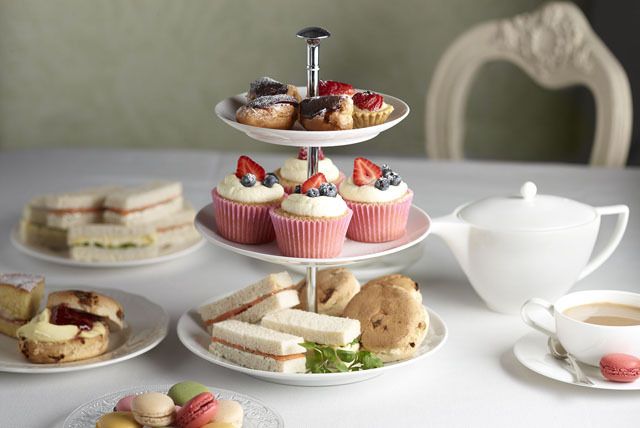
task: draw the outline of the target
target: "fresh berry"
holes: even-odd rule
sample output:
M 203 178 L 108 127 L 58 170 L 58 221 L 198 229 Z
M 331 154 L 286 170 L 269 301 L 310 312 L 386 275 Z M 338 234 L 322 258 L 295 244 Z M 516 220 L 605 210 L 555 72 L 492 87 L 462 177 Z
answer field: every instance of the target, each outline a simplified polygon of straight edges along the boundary
M 338 191 L 336 185 L 332 183 L 322 183 L 319 188 L 320 196 L 336 197 Z
M 305 147 L 301 147 L 299 150 L 297 158 L 300 160 L 307 160 L 307 150 Z M 322 148 L 318 148 L 318 158 L 319 160 L 323 160 L 325 158 L 324 155 Z
M 383 177 L 389 178 L 389 176 L 393 174 L 393 171 L 387 164 L 383 164 L 381 167 Z
M 301 191 L 305 195 L 309 189 L 318 189 L 321 184 L 327 182 L 327 181 L 323 173 L 317 173 L 308 179 L 302 184 Z
M 332 95 L 352 95 L 356 92 L 352 85 L 345 83 L 334 81 L 326 81 L 320 80 L 319 85 L 319 96 Z
M 395 173 L 392 173 L 390 177 L 388 177 L 390 184 L 394 186 L 398 186 L 402 181 L 402 177 Z
M 241 184 L 245 187 L 251 187 L 255 185 L 256 183 L 256 177 L 255 175 L 251 173 L 246 173 L 240 180 Z
M 383 97 L 380 95 L 370 91 L 360 92 L 352 96 L 355 105 L 359 108 L 365 110 L 373 111 L 377 110 L 381 108 L 383 104 Z
M 294 189 L 294 192 L 292 193 L 296 193 L 300 194 L 301 192 L 301 185 L 296 185 Z
M 266 187 L 271 188 L 274 184 L 279 183 L 279 180 L 277 176 L 273 173 L 267 173 L 263 181 L 263 185 Z
M 247 156 L 242 155 L 238 160 L 236 172 L 235 173 L 236 177 L 240 179 L 247 174 L 251 173 L 259 181 L 263 181 L 265 177 L 265 172 L 264 168 Z
M 308 190 L 307 189 L 306 196 L 314 198 L 320 196 L 320 194 L 319 190 L 315 188 L 312 188 Z
M 359 157 L 354 160 L 353 181 L 356 185 L 361 186 L 370 184 L 382 176 L 381 169 L 375 164 L 369 160 L 363 157 Z
M 386 178 L 382 177 L 378 179 L 377 179 L 374 185 L 376 188 L 382 191 L 384 191 L 388 189 L 390 184 L 389 180 Z

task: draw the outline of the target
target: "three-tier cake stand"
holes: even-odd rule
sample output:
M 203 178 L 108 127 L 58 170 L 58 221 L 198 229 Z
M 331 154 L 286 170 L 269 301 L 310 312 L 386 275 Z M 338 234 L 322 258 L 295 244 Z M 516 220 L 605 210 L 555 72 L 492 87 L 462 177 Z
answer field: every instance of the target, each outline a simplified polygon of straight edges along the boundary
M 301 265 L 306 267 L 307 285 L 307 301 L 309 305 L 309 311 L 316 312 L 316 274 L 318 267 L 344 265 L 382 257 L 400 251 L 418 244 L 429 234 L 431 222 L 429 217 L 422 209 L 412 205 L 405 234 L 399 239 L 390 242 L 378 243 L 362 243 L 347 239 L 342 252 L 338 257 L 321 259 L 288 257 L 282 255 L 275 242 L 257 245 L 240 244 L 227 240 L 220 235 L 216 227 L 213 206 L 209 204 L 201 209 L 196 217 L 195 223 L 198 230 L 208 241 L 228 250 L 250 257 L 273 263 L 285 265 Z M 297 124 L 293 130 L 278 130 L 245 125 L 236 121 L 235 116 L 236 110 L 247 102 L 244 93 L 222 100 L 214 109 L 218 117 L 231 126 L 245 133 L 253 139 L 272 144 L 297 147 L 306 145 L 308 163 L 307 174 L 309 178 L 318 171 L 319 149 L 323 147 L 330 147 L 354 144 L 369 140 L 375 137 L 381 132 L 394 126 L 404 119 L 409 113 L 409 106 L 400 99 L 383 94 L 385 102 L 393 106 L 394 111 L 386 122 L 380 125 L 357 129 L 333 131 L 306 131 Z M 307 88 L 299 88 L 301 96 L 313 97 L 318 95 L 319 72 L 319 49 L 321 40 L 329 37 L 330 33 L 325 29 L 317 27 L 307 27 L 297 32 L 297 37 L 305 39 L 307 47 Z

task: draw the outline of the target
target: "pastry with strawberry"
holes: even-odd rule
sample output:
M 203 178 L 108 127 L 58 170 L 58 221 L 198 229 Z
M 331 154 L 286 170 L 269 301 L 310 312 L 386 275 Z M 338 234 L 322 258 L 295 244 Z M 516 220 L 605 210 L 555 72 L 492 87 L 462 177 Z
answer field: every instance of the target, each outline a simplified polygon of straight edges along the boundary
M 340 185 L 339 192 L 353 213 L 353 217 L 349 226 L 347 237 L 353 240 L 363 242 L 385 242 L 398 239 L 404 235 L 412 201 L 413 193 L 398 174 L 386 165 L 379 166 L 365 158 L 359 157 L 354 160 L 353 175 Z
M 285 194 L 284 190 L 275 174 L 265 172 L 264 168 L 247 156 L 240 156 L 235 173 L 227 175 L 212 191 L 215 219 L 218 233 L 228 240 L 245 244 L 259 244 L 269 242 L 275 238 L 275 234 L 269 213 L 270 209 L 279 206 Z
M 302 100 L 299 108 L 299 122 L 306 130 L 313 131 L 324 131 L 345 130 L 353 128 L 353 114 L 354 110 L 352 98 L 347 95 L 328 95 L 309 98 Z
M 274 208 L 270 211 L 278 246 L 283 255 L 291 257 L 312 258 L 327 258 L 336 257 L 341 253 L 348 227 L 353 213 L 339 194 L 336 185 L 327 181 L 323 173 L 317 173 L 296 188 L 295 193 L 288 195 L 282 202 L 280 208 Z
M 328 80 L 319 80 L 319 96 L 334 95 L 344 95 L 353 96 L 356 92 L 353 86 L 346 83 Z
M 382 95 L 369 91 L 356 93 L 352 98 L 354 103 L 353 122 L 353 128 L 362 128 L 382 124 L 387 120 L 394 109 L 391 105 L 385 103 Z
M 275 173 L 278 177 L 287 194 L 293 193 L 296 185 L 301 185 L 307 178 L 307 148 L 300 148 L 296 157 L 286 159 L 282 167 L 276 170 Z M 325 157 L 321 148 L 319 151 L 318 172 L 323 173 L 327 181 L 338 186 L 344 181 L 345 176 L 331 160 L 330 158 Z

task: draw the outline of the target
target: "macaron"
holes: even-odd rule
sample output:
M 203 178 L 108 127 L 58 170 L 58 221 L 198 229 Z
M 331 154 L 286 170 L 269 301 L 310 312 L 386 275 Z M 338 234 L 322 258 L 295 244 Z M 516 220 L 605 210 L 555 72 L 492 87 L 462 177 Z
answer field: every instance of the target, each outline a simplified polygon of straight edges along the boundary
M 132 411 L 136 421 L 149 427 L 165 427 L 171 425 L 175 417 L 175 405 L 173 401 L 168 395 L 156 392 L 149 392 L 135 396 L 132 402 Z
M 124 412 L 131 412 L 132 404 L 132 402 L 135 397 L 135 395 L 129 395 L 120 399 L 117 403 L 115 407 L 116 412 L 117 411 Z
M 96 428 L 142 428 L 142 425 L 135 420 L 133 415 L 129 412 L 121 412 L 113 412 L 102 415 L 96 422 Z
M 212 422 L 221 423 L 225 423 L 229 425 L 234 428 L 241 428 L 243 423 L 243 411 L 242 407 L 238 402 L 231 400 L 218 400 L 218 408 L 215 416 Z
M 208 388 L 201 384 L 197 382 L 193 381 L 184 381 L 174 385 L 170 388 L 168 392 L 168 396 L 173 400 L 175 404 L 181 406 L 194 397 L 199 394 L 204 392 L 208 392 Z
M 615 382 L 633 382 L 640 377 L 640 359 L 634 356 L 626 354 L 616 353 L 605 355 L 600 361 L 600 369 L 602 374 L 607 380 Z
M 176 417 L 176 426 L 179 428 L 200 428 L 213 420 L 216 415 L 218 407 L 217 400 L 211 392 L 203 392 L 194 397 L 182 406 Z

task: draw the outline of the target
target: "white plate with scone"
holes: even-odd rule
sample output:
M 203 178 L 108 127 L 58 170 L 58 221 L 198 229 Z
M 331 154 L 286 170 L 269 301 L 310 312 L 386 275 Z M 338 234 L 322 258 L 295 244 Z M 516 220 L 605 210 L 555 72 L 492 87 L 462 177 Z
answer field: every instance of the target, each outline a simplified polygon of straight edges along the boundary
M 329 131 L 306 131 L 297 121 L 291 130 L 263 128 L 239 123 L 236 118 L 236 111 L 247 103 L 246 93 L 241 93 L 219 102 L 215 107 L 215 114 L 227 124 L 243 132 L 255 140 L 273 144 L 298 147 L 303 146 L 309 146 L 328 147 L 354 144 L 372 139 L 382 132 L 398 124 L 409 114 L 410 108 L 404 101 L 388 95 L 382 94 L 386 103 L 393 107 L 393 111 L 387 120 L 382 124 L 363 128 Z M 298 91 L 303 98 L 306 96 L 306 87 L 298 87 Z
M 141 296 L 123 291 L 111 289 L 98 289 L 91 287 L 71 287 L 83 291 L 69 292 L 78 294 L 79 303 L 84 295 L 96 296 L 89 292 L 96 292 L 118 302 L 121 315 L 118 326 L 109 325 L 107 337 L 98 356 L 67 362 L 57 362 L 37 363 L 29 361 L 21 352 L 39 353 L 41 350 L 37 343 L 40 339 L 35 339 L 27 344 L 21 339 L 24 348 L 20 348 L 18 339 L 0 334 L 0 372 L 31 373 L 51 373 L 84 370 L 117 363 L 133 358 L 152 349 L 165 338 L 168 330 L 169 317 L 162 307 Z M 84 337 L 81 333 L 72 340 L 55 342 L 61 352 L 84 352 L 80 348 L 93 343 L 90 335 L 85 341 L 77 338 Z M 47 285 L 48 296 L 57 295 L 61 298 L 65 297 L 61 289 L 52 289 Z M 60 355 L 50 356 L 41 354 L 39 358 L 30 357 L 36 359 L 60 358 Z M 52 317 L 48 309 L 42 311 L 32 322 L 46 312 L 48 317 Z M 45 343 L 43 353 L 53 348 Z M 60 329 L 71 325 L 59 325 Z
M 177 330 L 178 336 L 184 346 L 197 356 L 214 364 L 267 381 L 282 384 L 298 386 L 327 386 L 354 383 L 377 377 L 391 370 L 396 369 L 416 363 L 437 351 L 442 347 L 446 340 L 448 332 L 445 323 L 439 315 L 429 308 L 425 306 L 430 321 L 426 337 L 415 355 L 411 358 L 397 362 L 385 363 L 383 367 L 368 370 L 338 373 L 284 373 L 250 369 L 215 355 L 208 351 L 211 338 L 203 325 L 198 312 L 198 308 L 194 308 L 184 313 L 178 321 Z

